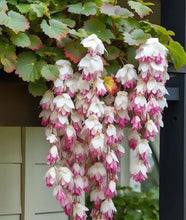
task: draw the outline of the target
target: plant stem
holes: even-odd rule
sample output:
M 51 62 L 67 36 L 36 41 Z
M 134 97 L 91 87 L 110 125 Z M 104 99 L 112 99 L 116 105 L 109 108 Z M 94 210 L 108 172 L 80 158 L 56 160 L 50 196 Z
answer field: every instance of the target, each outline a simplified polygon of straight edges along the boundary
M 80 28 L 81 26 L 81 13 L 78 18 L 78 24 Z
M 113 32 L 114 36 L 116 32 L 115 19 L 116 18 L 113 18 Z M 117 2 L 117 0 L 115 0 L 113 5 L 115 6 Z
M 119 57 L 120 60 L 123 66 L 124 66 L 124 63 L 121 57 Z
M 113 34 L 115 35 L 116 32 L 115 19 L 113 19 Z
M 125 64 L 129 64 L 129 61 L 124 57 L 121 58 L 127 63 Z

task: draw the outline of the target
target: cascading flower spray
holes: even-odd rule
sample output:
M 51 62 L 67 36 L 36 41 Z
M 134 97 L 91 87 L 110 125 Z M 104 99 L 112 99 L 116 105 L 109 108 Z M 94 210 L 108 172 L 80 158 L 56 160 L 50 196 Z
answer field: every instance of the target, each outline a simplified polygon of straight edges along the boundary
M 131 107 L 133 111 L 133 118 L 131 121 L 132 125 L 132 129 L 129 135 L 129 147 L 134 151 L 136 158 L 136 163 L 133 164 L 131 168 L 131 176 L 135 181 L 140 182 L 147 178 L 147 172 L 150 168 L 150 165 L 148 161 L 148 157 L 151 156 L 151 150 L 147 141 L 151 140 L 152 141 L 160 129 L 163 125 L 162 118 L 162 112 L 167 103 L 164 95 L 168 93 L 165 87 L 165 83 L 169 78 L 167 71 L 168 64 L 167 59 L 167 49 L 163 45 L 159 43 L 158 39 L 154 38 L 150 38 L 143 44 L 138 49 L 136 54 L 136 58 L 139 62 L 138 72 L 139 70 L 138 81 L 135 89 L 131 97 Z
M 123 128 L 127 126 L 131 129 L 128 138 L 129 147 L 134 151 L 136 157 L 136 161 L 131 168 L 131 176 L 135 181 L 140 182 L 147 178 L 147 171 L 150 167 L 147 157 L 151 155 L 151 150 L 149 146 L 148 141 L 153 139 L 162 125 L 162 114 L 163 108 L 167 105 L 164 95 L 166 94 L 165 83 L 168 78 L 166 55 L 167 51 L 165 47 L 159 43 L 157 39 L 150 38 L 138 48 L 136 58 L 139 62 L 138 74 L 132 64 L 126 64 L 120 69 L 112 80 L 118 83 L 120 90 L 116 89 L 112 92 L 112 97 L 108 102 L 107 89 L 103 79 L 104 62 L 102 56 L 105 50 L 103 43 L 94 33 L 81 41 L 82 45 L 88 49 L 88 53 L 81 60 L 78 65 L 78 68 L 81 73 L 74 73 L 71 64 L 68 60 L 57 60 L 56 65 L 60 73 L 58 77 L 54 82 L 53 88 L 47 91 L 40 103 L 43 109 L 40 115 L 42 118 L 42 125 L 46 126 L 46 139 L 51 145 L 47 158 L 47 163 L 50 167 L 45 177 L 47 187 L 54 187 L 53 194 L 64 210 L 67 215 L 71 215 L 73 220 L 85 220 L 87 217 L 86 213 L 87 209 L 82 201 L 81 196 L 83 192 L 88 193 L 91 189 L 90 198 L 93 203 L 91 214 L 92 219 L 97 220 L 107 220 L 112 219 L 116 209 L 112 200 L 117 193 L 116 186 L 118 179 L 117 173 L 120 171 L 119 160 L 124 152 L 122 145 L 122 141 L 124 137 Z

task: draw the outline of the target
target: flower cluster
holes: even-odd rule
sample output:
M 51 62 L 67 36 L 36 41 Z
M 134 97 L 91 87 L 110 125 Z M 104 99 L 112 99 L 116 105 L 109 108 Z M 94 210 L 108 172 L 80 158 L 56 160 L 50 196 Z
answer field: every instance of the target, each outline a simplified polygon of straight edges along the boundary
M 136 161 L 134 165 L 131 169 L 131 177 L 139 183 L 147 177 L 147 171 L 150 167 L 147 157 L 151 155 L 151 150 L 147 141 L 153 139 L 162 125 L 161 114 L 166 104 L 164 96 L 166 92 L 165 83 L 168 78 L 167 72 L 166 49 L 155 39 L 150 39 L 137 50 L 136 58 L 139 62 L 139 76 L 132 64 L 125 64 L 117 73 L 113 78 L 119 85 L 120 90 L 108 98 L 107 91 L 102 75 L 104 66 L 102 56 L 105 50 L 103 42 L 94 34 L 87 37 L 81 41 L 82 45 L 88 49 L 88 53 L 81 60 L 78 65 L 78 69 L 81 73 L 74 73 L 71 64 L 68 60 L 57 60 L 56 65 L 59 70 L 59 76 L 54 82 L 53 88 L 46 92 L 40 103 L 43 109 L 40 115 L 42 118 L 42 125 L 46 126 L 46 138 L 49 142 L 51 146 L 47 156 L 47 163 L 50 167 L 46 174 L 45 180 L 48 187 L 54 187 L 54 195 L 67 215 L 72 214 L 74 220 L 85 220 L 87 216 L 86 213 L 87 209 L 81 201 L 81 196 L 83 192 L 88 193 L 91 188 L 90 198 L 93 203 L 91 214 L 92 219 L 108 220 L 113 218 L 114 213 L 116 210 L 112 200 L 117 193 L 116 186 L 118 179 L 117 173 L 120 171 L 119 160 L 124 152 L 122 142 L 124 137 L 123 128 L 127 126 L 132 127 L 128 137 L 129 142 L 129 146 L 135 153 L 136 157 Z
M 147 178 L 147 174 L 146 174 L 150 167 L 150 165 L 148 161 L 148 157 L 151 156 L 151 150 L 148 141 L 152 141 L 163 125 L 162 118 L 162 112 L 164 108 L 168 105 L 164 96 L 167 92 L 165 85 L 166 82 L 169 77 L 167 70 L 168 65 L 167 60 L 167 49 L 163 45 L 159 43 L 158 39 L 154 38 L 149 38 L 145 43 L 141 45 L 137 51 L 136 58 L 139 62 L 139 68 L 138 66 L 139 74 L 137 84 L 134 90 L 131 94 L 130 100 L 131 104 L 131 108 L 133 115 L 131 122 L 132 128 L 128 137 L 129 147 L 134 151 L 137 161 L 133 164 L 131 168 L 131 176 L 135 181 L 140 182 Z

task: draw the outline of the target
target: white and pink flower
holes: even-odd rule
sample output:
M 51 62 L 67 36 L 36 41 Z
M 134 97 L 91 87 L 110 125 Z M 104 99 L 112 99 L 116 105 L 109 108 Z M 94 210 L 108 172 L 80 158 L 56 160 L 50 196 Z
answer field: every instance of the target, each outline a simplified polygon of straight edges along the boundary
M 132 128 L 129 132 L 128 137 L 128 143 L 129 147 L 133 150 L 135 150 L 136 147 L 138 142 L 140 139 L 140 135 L 137 130 L 132 130 Z
M 158 130 L 156 126 L 152 120 L 148 120 L 145 124 L 145 130 L 146 128 L 145 133 L 145 135 L 144 135 L 146 139 L 150 139 L 155 137 L 158 132 Z
M 64 93 L 60 95 L 55 97 L 53 101 L 54 104 L 56 108 L 56 111 L 60 113 L 63 116 L 67 116 L 70 111 L 71 113 L 71 110 L 75 108 L 70 96 L 66 93 Z
M 64 84 L 66 88 L 66 92 L 68 93 L 71 98 L 74 98 L 75 95 L 78 90 L 77 84 L 77 80 L 74 78 L 67 80 L 64 81 Z
M 120 91 L 116 94 L 118 95 L 116 96 L 114 105 L 117 111 L 122 110 L 120 109 L 126 110 L 128 107 L 128 93 L 124 91 Z
M 103 127 L 101 123 L 99 121 L 97 117 L 98 116 L 92 115 L 91 115 L 85 120 L 84 124 L 85 124 L 82 131 L 84 133 L 91 137 L 93 137 L 97 134 L 95 133 L 101 133 L 102 131 L 102 127 Z
M 158 65 L 162 63 L 162 59 L 165 59 L 166 57 L 167 51 L 168 51 L 166 47 L 160 43 L 159 42 L 158 38 L 149 38 L 145 43 L 140 46 L 136 53 L 136 57 L 135 58 L 140 62 L 144 62 L 148 63 L 152 61 L 154 59 Z
M 116 155 L 112 149 L 111 151 L 107 153 L 106 158 L 106 167 L 107 171 L 116 172 L 120 171 L 119 165 L 118 164 L 119 162 L 117 157 L 116 156 Z
M 69 124 L 68 118 L 65 116 L 63 116 L 59 113 L 55 111 L 53 111 L 50 117 L 51 123 L 54 128 L 59 131 L 60 130 L 64 128 L 67 124 Z
M 47 187 L 51 187 L 55 184 L 53 183 L 56 183 L 57 179 L 56 180 L 57 176 L 55 167 L 51 167 L 47 172 L 45 176 L 45 180 Z
M 60 160 L 59 153 L 59 151 L 56 145 L 53 145 L 50 149 L 47 156 L 47 165 L 55 164 L 56 162 Z
M 96 183 L 100 184 L 105 182 L 106 172 L 106 170 L 103 164 L 104 163 L 98 162 L 97 162 L 89 168 L 87 173 L 88 177 L 94 181 Z
M 84 183 L 83 178 L 79 175 L 75 176 L 74 178 L 73 193 L 73 195 L 80 196 L 81 196 L 82 192 L 84 188 Z
M 110 198 L 111 199 L 112 197 L 113 199 L 116 194 L 117 196 L 116 185 L 115 181 L 111 180 L 108 184 L 105 189 L 105 194 L 104 192 L 105 198 L 109 199 Z
M 115 120 L 115 111 L 114 107 L 110 106 L 105 106 L 104 115 L 105 116 L 104 119 L 105 124 L 112 124 Z
M 82 76 L 80 76 L 78 82 L 77 81 L 77 86 L 82 96 L 83 95 L 84 96 L 89 92 L 90 88 L 90 83 L 89 83 L 85 80 L 82 79 Z
M 58 170 L 58 176 L 61 186 L 66 187 L 64 188 L 68 188 L 72 182 L 73 178 L 73 175 L 69 168 L 65 167 L 60 167 Z
M 119 69 L 115 77 L 116 77 L 117 81 L 118 82 L 122 82 L 120 83 L 124 86 L 125 90 L 127 88 L 133 88 L 136 83 L 137 78 L 137 74 L 135 68 L 134 69 L 134 65 L 130 64 L 127 64 L 125 65 L 124 65 L 122 69 Z
M 61 186 L 59 185 L 55 187 L 53 191 L 53 196 L 56 196 L 56 200 L 62 205 L 63 205 L 66 199 L 66 195 Z
M 104 96 L 107 92 L 106 88 L 105 87 L 103 82 L 105 82 L 103 80 L 98 77 L 97 77 L 94 83 L 94 89 L 96 93 L 97 96 L 101 95 L 99 96 Z
M 73 204 L 73 219 L 76 220 L 86 220 L 87 217 L 86 212 L 86 211 L 90 210 L 88 208 L 83 205 L 79 202 L 77 202 Z
M 133 106 L 134 110 L 136 113 L 136 114 L 140 115 L 143 111 L 144 110 L 145 110 L 147 102 L 145 97 L 141 94 L 139 92 L 139 95 L 138 93 L 134 99 Z
M 138 161 L 132 165 L 130 169 L 131 177 L 132 178 L 137 182 L 141 182 L 140 183 L 147 178 L 147 167 L 145 165 L 143 160 L 140 160 Z
M 107 145 L 111 146 L 111 145 L 115 143 L 117 137 L 116 132 L 116 127 L 112 124 L 110 124 L 107 126 L 105 138 Z
M 73 146 L 76 139 L 76 132 L 73 126 L 71 125 L 67 125 L 65 129 L 64 135 L 64 139 L 65 149 L 67 149 Z
M 149 100 L 147 104 L 147 112 L 151 115 L 157 114 L 160 110 L 159 104 L 158 103 L 156 99 L 152 96 L 149 98 Z
M 132 127 L 132 129 L 140 130 L 142 128 L 141 124 L 141 120 L 139 116 L 137 116 L 137 115 L 133 117 L 131 121 Z
M 89 181 L 87 176 L 83 176 L 84 187 L 83 188 L 86 194 L 87 193 L 88 193 L 90 189 L 91 185 L 91 183 Z
M 64 84 L 63 80 L 62 80 L 59 78 L 57 78 L 54 82 L 54 92 L 56 95 L 60 95 L 65 92 L 65 88 L 66 89 Z
M 88 110 L 87 115 L 87 116 L 91 115 L 95 115 L 99 118 L 103 116 L 104 114 L 104 102 L 99 100 L 97 97 L 94 97 L 92 100 L 92 102 Z
M 70 215 L 72 211 L 72 207 L 73 199 L 70 193 L 66 193 L 66 199 L 64 203 L 62 204 L 61 204 L 64 209 L 66 215 Z
M 122 142 L 124 138 L 124 133 L 122 129 L 120 129 L 117 125 L 116 128 L 117 142 L 120 144 L 122 144 Z
M 93 201 L 94 203 L 94 208 L 95 206 L 98 210 L 102 201 L 103 200 L 105 199 L 104 190 L 102 189 L 98 186 L 96 188 L 95 186 L 91 192 L 90 197 L 90 201 Z
M 71 115 L 72 124 L 74 128 L 77 133 L 81 131 L 82 129 L 82 123 L 84 120 L 84 119 L 83 115 L 79 114 L 77 111 L 73 111 L 73 113 Z
M 45 129 L 45 133 L 46 139 L 50 144 L 58 145 L 60 141 L 59 140 L 59 139 L 56 129 L 54 128 L 53 127 L 50 123 Z
M 52 90 L 47 90 L 44 95 L 40 102 L 40 106 L 41 105 L 43 110 L 53 110 L 53 103 L 54 95 Z
M 77 110 L 78 113 L 85 116 L 87 113 L 89 106 L 90 105 L 86 103 L 85 97 L 81 94 L 77 94 L 75 100 L 75 106 Z
M 72 172 L 74 177 L 78 175 L 83 176 L 84 176 L 85 172 L 85 169 L 83 165 L 82 164 L 80 165 L 79 163 L 75 162 L 72 167 Z
M 121 158 L 122 156 L 123 153 L 124 155 L 125 151 L 124 147 L 120 144 L 114 144 L 112 147 L 112 148 L 114 151 L 117 157 L 117 158 Z
M 122 110 L 117 111 L 116 118 L 116 122 L 120 128 L 121 129 L 123 129 L 125 126 L 130 120 L 130 118 L 128 114 L 128 111 L 126 110 L 120 109 Z
M 95 54 L 102 55 L 104 53 L 105 49 L 105 48 L 102 42 L 97 36 L 98 35 L 93 34 L 89 36 L 82 40 L 81 43 L 84 47 L 88 48 L 89 52 L 92 56 L 97 55 Z
M 115 212 L 117 211 L 112 200 L 110 199 L 106 199 L 102 202 L 101 207 L 101 211 L 106 219 L 107 220 L 112 219 L 114 214 L 114 212 Z
M 78 65 L 80 71 L 81 69 L 83 73 L 83 77 L 82 79 L 87 81 L 94 80 L 98 75 L 98 77 L 101 76 L 103 69 L 103 63 L 101 57 L 97 55 L 93 56 L 92 56 L 89 54 L 88 54 L 83 58 L 82 58 Z
M 101 133 L 97 133 L 94 138 L 93 137 L 90 141 L 89 147 L 91 155 L 91 156 L 96 157 L 98 157 L 98 159 L 103 151 L 104 153 L 104 135 Z
M 76 158 L 79 162 L 82 161 L 86 160 L 88 155 L 88 150 L 84 143 L 81 143 L 77 141 L 75 141 L 73 148 L 73 153 L 75 156 L 75 160 Z
M 49 110 L 42 110 L 40 114 L 39 113 L 39 118 L 42 118 L 41 125 L 43 126 L 47 126 L 49 124 L 50 120 L 50 117 L 52 112 L 49 108 Z
M 59 72 L 59 77 L 61 80 L 65 80 L 69 79 L 73 77 L 73 70 L 71 66 L 71 63 L 67 60 L 60 60 L 56 61 L 56 67 L 58 68 Z

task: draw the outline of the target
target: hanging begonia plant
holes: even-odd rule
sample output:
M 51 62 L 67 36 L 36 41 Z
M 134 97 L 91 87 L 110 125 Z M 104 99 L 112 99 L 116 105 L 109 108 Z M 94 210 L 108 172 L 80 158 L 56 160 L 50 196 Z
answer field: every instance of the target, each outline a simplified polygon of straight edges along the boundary
M 126 1 L 127 9 L 119 6 L 117 0 L 96 0 L 92 1 L 86 0 L 81 1 L 75 0 L 0 0 L 0 56 L 1 66 L 7 74 L 15 71 L 24 81 L 29 82 L 28 89 L 35 96 L 43 96 L 40 103 L 43 109 L 40 115 L 42 119 L 42 125 L 45 126 L 46 139 L 50 144 L 47 160 L 49 167 L 45 177 L 47 186 L 54 188 L 53 194 L 64 210 L 73 220 L 85 220 L 87 209 L 80 195 L 90 192 L 90 199 L 94 203 L 91 213 L 91 218 L 97 220 L 112 219 L 116 210 L 112 200 L 116 194 L 116 184 L 118 180 L 119 160 L 124 152 L 122 145 L 124 136 L 123 129 L 127 126 L 130 130 L 128 137 L 128 144 L 131 150 L 134 151 L 135 159 L 130 170 L 131 178 L 138 182 L 145 180 L 150 166 L 147 158 L 152 155 L 148 142 L 154 138 L 163 125 L 162 118 L 162 112 L 167 103 L 164 95 L 168 93 L 164 85 L 169 78 L 167 71 L 168 61 L 172 62 L 176 70 L 186 64 L 186 55 L 180 44 L 172 39 L 174 33 L 158 25 L 150 23 L 148 19 L 143 18 L 152 12 L 150 6 L 154 4 L 142 0 Z

